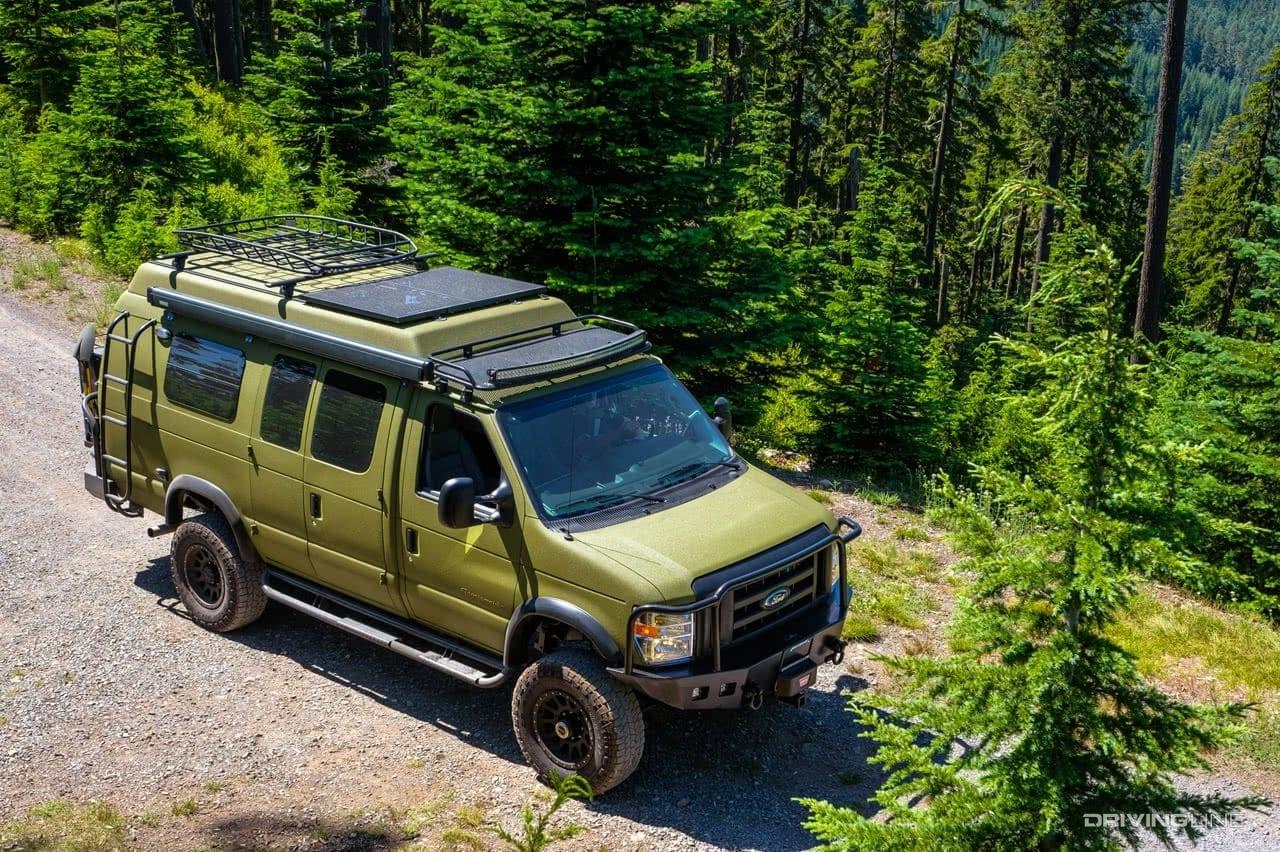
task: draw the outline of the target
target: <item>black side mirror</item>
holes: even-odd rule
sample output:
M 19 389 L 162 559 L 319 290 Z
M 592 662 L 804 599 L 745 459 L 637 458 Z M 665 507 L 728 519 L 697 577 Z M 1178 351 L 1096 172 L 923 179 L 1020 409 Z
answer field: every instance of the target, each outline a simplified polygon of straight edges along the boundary
M 722 396 L 715 399 L 713 421 L 726 441 L 731 444 L 733 435 L 733 427 L 729 401 Z
M 455 477 L 446 481 L 440 488 L 438 509 L 439 519 L 442 525 L 449 528 L 459 529 L 469 527 L 479 523 L 475 516 L 475 482 L 469 477 Z

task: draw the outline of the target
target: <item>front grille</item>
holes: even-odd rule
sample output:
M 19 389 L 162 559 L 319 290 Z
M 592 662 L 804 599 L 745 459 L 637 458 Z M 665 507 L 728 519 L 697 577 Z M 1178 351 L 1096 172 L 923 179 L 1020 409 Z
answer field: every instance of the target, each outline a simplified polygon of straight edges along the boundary
M 810 606 L 816 600 L 821 574 L 821 557 L 828 552 L 824 549 L 731 589 L 730 596 L 732 603 L 732 626 L 730 642 L 735 642 L 771 628 Z

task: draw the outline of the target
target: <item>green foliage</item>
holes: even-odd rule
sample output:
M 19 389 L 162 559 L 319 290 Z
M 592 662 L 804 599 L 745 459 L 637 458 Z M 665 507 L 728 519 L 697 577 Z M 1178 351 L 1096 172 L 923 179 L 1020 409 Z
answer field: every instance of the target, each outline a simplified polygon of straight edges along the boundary
M 59 799 L 40 804 L 28 810 L 23 818 L 0 824 L 0 846 L 20 852 L 37 852 L 91 852 L 123 849 L 129 845 L 128 831 L 123 816 L 107 803 L 99 801 L 77 804 Z
M 276 0 L 272 7 L 272 19 L 281 34 L 278 49 L 261 54 L 246 77 L 247 88 L 262 107 L 287 150 L 309 182 L 319 181 L 323 168 L 335 169 L 337 163 L 349 173 L 375 162 L 382 152 L 380 131 L 383 125 L 387 72 L 381 65 L 381 57 L 367 48 L 361 33 L 368 28 L 361 5 L 339 0 Z
M 1187 588 L 1220 600 L 1236 602 L 1274 617 L 1280 614 L 1280 555 L 1274 543 L 1280 538 L 1280 394 L 1280 343 L 1276 333 L 1280 295 L 1280 205 L 1263 205 L 1253 211 L 1262 240 L 1237 243 L 1237 259 L 1258 277 L 1253 289 L 1238 299 L 1231 323 L 1238 337 L 1184 329 L 1173 332 L 1170 360 L 1159 373 L 1161 403 L 1157 427 L 1165 441 L 1188 448 L 1176 461 L 1155 471 L 1165 489 L 1168 502 L 1181 511 L 1181 524 L 1168 537 L 1196 560 L 1197 569 L 1172 578 Z
M 728 175 L 724 164 L 706 161 L 703 148 L 725 123 L 714 68 L 697 56 L 697 45 L 730 23 L 737 8 L 733 2 L 670 3 L 629 2 L 591 7 L 563 0 L 452 0 L 439 7 L 451 24 L 435 30 L 437 54 L 405 67 L 405 83 L 395 90 L 390 132 L 403 164 L 402 190 L 413 229 L 433 236 L 453 262 L 546 282 L 584 309 L 617 314 L 651 329 L 661 348 L 694 365 L 737 358 L 752 330 L 771 335 L 779 307 L 772 297 L 788 284 L 755 217 L 727 217 L 721 185 Z
M 512 848 L 524 852 L 538 852 L 556 842 L 573 837 L 585 830 L 583 826 L 573 823 L 548 831 L 550 820 L 560 808 L 572 798 L 583 798 L 593 801 L 593 792 L 589 783 L 581 776 L 574 774 L 563 777 L 553 773 L 551 779 L 555 792 L 551 802 L 538 812 L 528 802 L 522 810 L 522 833 L 517 836 L 498 826 L 490 828 L 494 834 Z
M 1280 155 L 1280 46 L 1276 47 L 1267 66 L 1260 70 L 1258 81 L 1251 87 L 1242 112 L 1224 123 L 1208 148 L 1191 163 L 1181 195 L 1170 212 L 1169 267 L 1174 313 L 1181 324 L 1228 334 L 1237 332 L 1234 310 L 1238 299 L 1245 299 L 1259 280 L 1254 267 L 1236 254 L 1236 240 L 1259 238 L 1258 204 L 1276 204 L 1280 185 L 1275 172 L 1266 168 L 1267 159 Z
M 822 365 L 814 371 L 816 388 L 808 392 L 815 414 L 827 427 L 814 435 L 813 453 L 826 460 L 852 461 L 867 468 L 905 465 L 909 470 L 927 451 L 931 420 L 923 405 L 927 338 L 917 321 L 923 306 L 915 281 L 920 269 L 914 255 L 914 246 L 904 233 L 909 226 L 909 211 L 897 200 L 894 190 L 896 175 L 864 157 L 864 174 L 860 205 L 851 218 L 840 246 L 847 262 L 834 258 L 826 265 L 827 285 L 820 293 L 820 322 L 810 362 Z
M 808 799 L 810 830 L 839 849 L 1100 849 L 1140 842 L 1133 825 L 1102 822 L 1087 815 L 1179 813 L 1191 818 L 1184 827 L 1152 826 L 1150 831 L 1167 843 L 1179 832 L 1194 840 L 1208 823 L 1261 801 L 1179 792 L 1172 783 L 1172 774 L 1207 766 L 1203 751 L 1226 742 L 1245 709 L 1233 704 L 1209 707 L 1181 704 L 1145 681 L 1130 656 L 1107 637 L 1107 630 L 1132 595 L 1136 576 L 1151 562 L 1172 558 L 1142 509 L 1154 502 L 1144 469 L 1147 396 L 1139 368 L 1130 366 L 1132 343 L 1120 305 L 1124 267 L 1062 196 L 1051 200 L 1070 213 L 1072 242 L 1085 248 L 1045 270 L 1040 309 L 1071 316 L 1076 334 L 1047 333 L 1034 341 L 1007 341 L 1016 368 L 1035 375 L 1026 392 L 1005 403 L 1022 410 L 1025 427 L 1042 436 L 1043 461 L 1026 471 L 981 467 L 975 477 L 996 511 L 943 479 L 944 514 L 975 578 L 952 625 L 955 655 L 942 659 L 918 656 L 885 660 L 903 682 L 899 694 L 852 702 L 852 708 L 879 746 L 874 760 L 890 773 L 874 798 L 884 811 L 882 820 L 868 819 L 851 810 Z
M 85 212 L 80 231 L 87 241 L 102 253 L 104 265 L 107 269 L 123 277 L 130 276 L 141 262 L 165 253 L 176 251 L 178 246 L 173 230 L 183 224 L 183 210 L 176 206 L 167 211 L 161 208 L 156 193 L 144 186 L 134 191 L 126 202 L 109 219 L 102 206 L 92 206 Z

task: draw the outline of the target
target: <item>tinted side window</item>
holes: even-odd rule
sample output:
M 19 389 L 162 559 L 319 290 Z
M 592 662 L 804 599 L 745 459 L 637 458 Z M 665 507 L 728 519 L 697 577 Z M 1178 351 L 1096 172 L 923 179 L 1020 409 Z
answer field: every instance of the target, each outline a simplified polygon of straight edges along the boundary
M 163 391 L 169 400 L 213 417 L 229 422 L 235 419 L 240 388 L 245 365 L 244 353 L 231 347 L 199 338 L 178 334 L 171 341 Z
M 423 493 L 436 493 L 444 483 L 454 477 L 469 477 L 474 481 L 477 495 L 491 494 L 499 485 L 501 473 L 499 462 L 480 422 L 472 416 L 458 412 L 446 406 L 436 405 L 431 408 L 428 415 L 424 437 L 423 466 L 419 473 L 418 492 Z
M 315 425 L 311 445 L 311 456 L 354 472 L 363 472 L 369 468 L 378 434 L 382 411 L 386 398 L 386 390 L 383 384 L 337 370 L 330 370 L 325 377 L 316 411 Z
M 263 440 L 293 450 L 300 448 L 305 413 L 312 381 L 317 373 L 315 364 L 278 354 L 273 363 L 264 399 L 260 433 Z

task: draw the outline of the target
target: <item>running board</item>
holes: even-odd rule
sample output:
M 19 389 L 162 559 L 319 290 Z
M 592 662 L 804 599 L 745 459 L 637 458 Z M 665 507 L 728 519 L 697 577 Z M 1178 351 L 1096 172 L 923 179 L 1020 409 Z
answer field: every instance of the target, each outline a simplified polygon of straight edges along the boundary
M 268 598 L 351 634 L 388 649 L 428 667 L 478 687 L 490 688 L 500 686 L 507 679 L 507 672 L 496 658 L 489 660 L 450 641 L 389 615 L 384 615 L 370 608 L 300 579 L 267 569 L 264 573 L 263 589 Z M 345 612 L 332 612 L 271 585 L 273 580 L 289 585 L 322 603 L 333 603 Z M 433 645 L 440 650 L 424 649 L 409 643 L 414 640 L 425 645 Z M 465 654 L 471 661 L 456 658 Z M 488 670 L 476 666 L 489 664 Z

